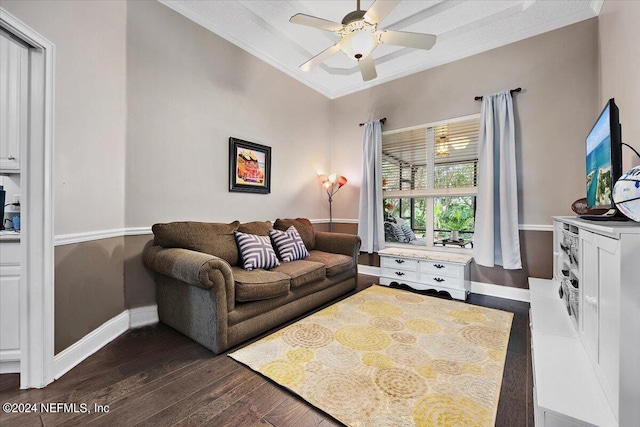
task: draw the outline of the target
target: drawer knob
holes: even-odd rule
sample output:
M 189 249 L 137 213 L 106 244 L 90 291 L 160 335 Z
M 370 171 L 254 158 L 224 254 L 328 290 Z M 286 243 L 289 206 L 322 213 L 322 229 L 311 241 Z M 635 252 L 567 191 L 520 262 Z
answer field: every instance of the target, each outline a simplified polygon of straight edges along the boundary
M 434 264 L 434 267 L 440 269 L 444 268 L 445 266 L 441 264 Z
M 405 262 L 405 260 L 401 259 L 395 259 L 395 261 L 396 263 L 401 264 Z
M 402 272 L 396 272 L 394 273 L 398 276 L 402 276 L 406 273 Z
M 15 160 L 15 157 L 10 155 L 8 156 L 8 160 L 12 160 L 11 161 Z
M 438 277 L 434 278 L 435 281 L 439 283 L 444 282 L 445 280 L 445 279 Z

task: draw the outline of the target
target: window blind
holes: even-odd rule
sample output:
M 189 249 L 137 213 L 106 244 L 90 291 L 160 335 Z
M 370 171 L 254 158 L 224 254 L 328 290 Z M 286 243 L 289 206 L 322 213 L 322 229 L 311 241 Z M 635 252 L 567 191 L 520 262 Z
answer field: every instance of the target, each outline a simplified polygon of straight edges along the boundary
M 382 158 L 383 188 L 395 197 L 410 197 L 416 195 L 429 195 L 442 194 L 444 189 L 463 188 L 468 189 L 476 186 L 479 130 L 479 116 L 471 119 L 459 120 L 403 130 L 386 132 L 382 136 Z

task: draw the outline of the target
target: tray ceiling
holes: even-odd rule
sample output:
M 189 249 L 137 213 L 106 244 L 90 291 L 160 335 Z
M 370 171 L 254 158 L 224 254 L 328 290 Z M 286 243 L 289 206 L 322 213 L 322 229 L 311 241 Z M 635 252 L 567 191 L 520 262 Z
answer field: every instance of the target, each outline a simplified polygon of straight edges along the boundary
M 160 0 L 160 2 L 328 97 L 332 99 L 424 70 L 597 16 L 604 0 L 477 1 L 471 0 L 453 1 L 402 0 L 380 24 L 379 28 L 438 35 L 437 44 L 430 50 L 411 49 L 381 44 L 373 51 L 378 77 L 370 82 L 363 82 L 357 63 L 340 52 L 309 72 L 300 71 L 299 66 L 340 39 L 336 34 L 290 23 L 289 18 L 298 12 L 338 22 L 348 13 L 356 9 L 356 0 L 203 0 Z M 372 5 L 373 0 L 362 0 L 361 9 L 366 10 Z

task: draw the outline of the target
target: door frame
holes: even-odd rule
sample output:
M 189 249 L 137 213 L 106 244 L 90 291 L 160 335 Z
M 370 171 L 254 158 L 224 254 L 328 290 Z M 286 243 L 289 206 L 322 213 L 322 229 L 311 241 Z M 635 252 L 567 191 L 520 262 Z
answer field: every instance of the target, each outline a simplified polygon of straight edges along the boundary
M 30 88 L 29 93 L 29 134 L 26 146 L 22 147 L 21 178 L 21 216 L 22 222 L 21 245 L 20 324 L 20 388 L 41 388 L 54 381 L 54 258 L 53 195 L 54 99 L 55 44 L 0 7 L 0 25 L 3 29 L 31 46 L 29 53 L 30 68 L 29 73 Z

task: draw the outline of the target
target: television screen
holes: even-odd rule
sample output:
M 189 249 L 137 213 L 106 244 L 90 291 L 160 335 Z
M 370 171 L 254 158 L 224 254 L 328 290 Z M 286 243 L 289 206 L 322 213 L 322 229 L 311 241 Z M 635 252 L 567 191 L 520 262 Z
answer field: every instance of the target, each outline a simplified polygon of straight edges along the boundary
M 618 110 L 612 98 L 601 113 L 586 139 L 586 155 L 587 177 L 586 181 L 587 191 L 587 205 L 591 208 L 613 208 L 611 197 L 613 186 L 620 175 L 622 167 L 621 162 L 621 149 L 620 132 L 618 118 Z

